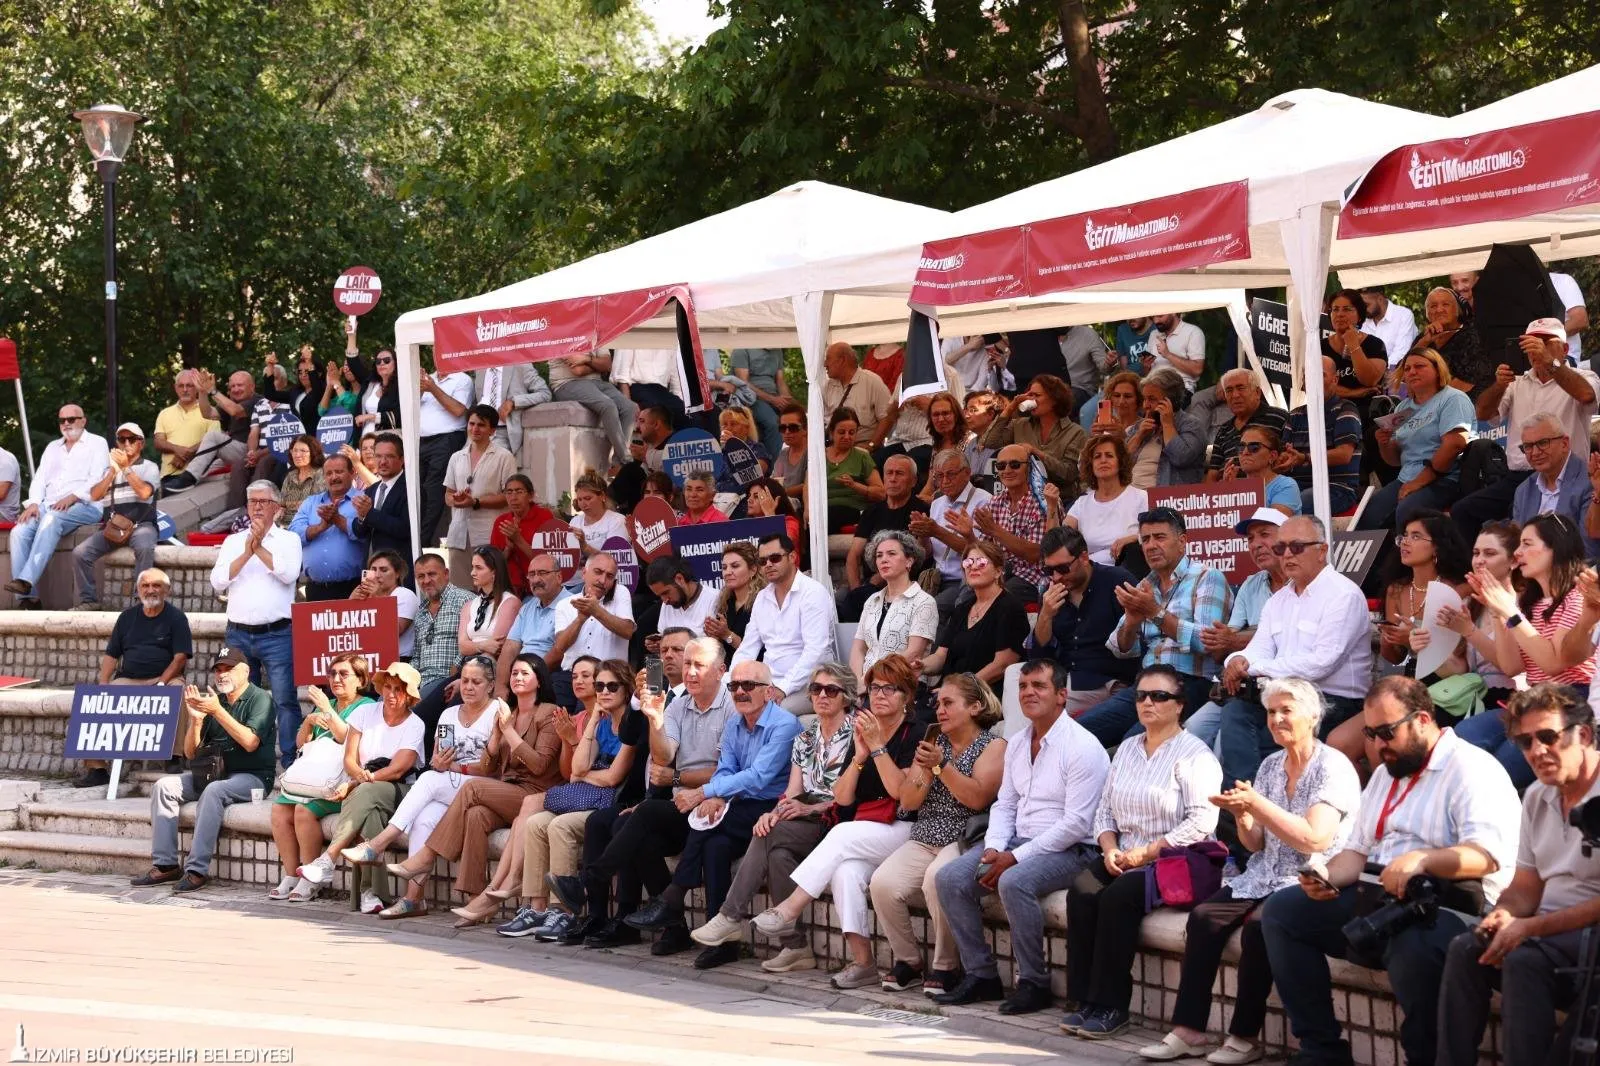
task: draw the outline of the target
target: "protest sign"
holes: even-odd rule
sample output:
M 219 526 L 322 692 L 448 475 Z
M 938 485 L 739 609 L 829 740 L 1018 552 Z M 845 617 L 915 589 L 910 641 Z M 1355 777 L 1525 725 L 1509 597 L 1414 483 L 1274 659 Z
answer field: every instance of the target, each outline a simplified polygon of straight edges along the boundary
M 1335 532 L 1328 562 L 1335 570 L 1357 584 L 1362 584 L 1374 565 L 1391 534 L 1385 530 Z
M 397 604 L 391 596 L 358 600 L 342 600 L 296 603 L 292 606 L 291 628 L 295 685 L 325 684 L 330 661 L 336 656 L 350 652 L 362 653 L 374 673 L 397 659 L 399 638 Z
M 613 557 L 617 564 L 618 582 L 626 587 L 631 592 L 638 588 L 640 577 L 640 566 L 632 544 L 627 538 L 614 536 L 607 539 L 602 545 L 602 549 Z
M 1270 382 L 1279 387 L 1286 400 L 1293 395 L 1293 382 L 1290 339 L 1291 333 L 1287 304 L 1258 298 L 1252 300 L 1249 307 L 1249 320 L 1255 353 Z M 1330 319 L 1324 314 L 1321 320 L 1321 333 L 1324 338 L 1332 334 Z
M 549 554 L 560 570 L 560 576 L 563 583 L 569 581 L 582 565 L 583 555 L 582 551 L 583 539 L 580 533 L 567 523 L 553 517 L 536 531 L 529 542 L 534 554 Z
M 706 431 L 692 428 L 682 430 L 669 437 L 664 446 L 663 469 L 680 489 L 689 473 L 705 472 L 720 477 L 725 465 L 723 453 L 716 439 Z
M 341 412 L 324 415 L 318 420 L 316 435 L 325 456 L 336 454 L 343 446 L 352 442 L 355 431 L 354 417 L 350 414 Z
M 334 286 L 334 302 L 341 313 L 353 316 L 360 316 L 375 308 L 381 297 L 382 284 L 377 274 L 370 267 L 356 266 L 347 269 L 340 274 Z
M 1263 505 L 1264 485 L 1259 477 L 1200 485 L 1181 485 L 1148 489 L 1148 508 L 1169 507 L 1183 516 L 1187 529 L 1187 555 L 1196 562 L 1220 570 L 1234 586 L 1257 569 L 1249 553 L 1247 538 L 1236 531 L 1235 525 Z
M 289 451 L 294 439 L 305 434 L 304 426 L 291 408 L 279 407 L 261 424 L 259 439 L 261 446 L 269 449 L 278 460 L 287 464 Z
M 670 531 L 677 523 L 676 513 L 668 501 L 655 496 L 645 496 L 635 507 L 628 521 L 628 527 L 639 562 L 644 565 L 673 552 Z
M 730 543 L 741 542 L 758 543 L 762 538 L 786 532 L 786 519 L 782 516 L 673 527 L 670 532 L 671 543 L 676 555 L 687 560 L 694 572 L 695 579 L 717 590 L 721 587 L 720 568 L 724 549 Z
M 173 754 L 183 690 L 182 686 L 166 685 L 137 686 L 84 684 L 75 687 L 63 754 L 66 759 L 116 760 L 121 759 L 164 760 Z
M 722 453 L 728 474 L 742 491 L 763 476 L 760 464 L 754 452 L 747 443 L 736 438 L 732 438 L 722 444 Z

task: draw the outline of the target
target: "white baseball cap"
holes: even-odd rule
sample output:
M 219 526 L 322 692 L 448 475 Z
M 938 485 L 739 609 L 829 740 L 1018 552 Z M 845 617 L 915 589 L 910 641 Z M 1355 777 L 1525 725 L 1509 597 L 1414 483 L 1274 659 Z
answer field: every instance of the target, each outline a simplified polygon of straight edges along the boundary
M 1286 520 L 1287 516 L 1281 511 L 1275 508 L 1263 506 L 1257 509 L 1254 513 L 1243 519 L 1235 525 L 1236 532 L 1242 535 L 1246 535 L 1251 525 L 1258 523 L 1265 523 L 1275 526 L 1281 526 Z

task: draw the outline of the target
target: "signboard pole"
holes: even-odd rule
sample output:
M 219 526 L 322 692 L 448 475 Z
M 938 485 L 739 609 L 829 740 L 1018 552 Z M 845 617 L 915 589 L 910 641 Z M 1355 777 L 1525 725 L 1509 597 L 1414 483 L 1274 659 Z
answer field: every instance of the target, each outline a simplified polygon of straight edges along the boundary
M 18 406 L 21 432 L 31 481 L 36 472 L 23 391 L 20 378 L 14 379 L 14 384 Z
M 111 762 L 108 787 L 106 798 L 108 802 L 116 799 L 123 767 L 123 759 L 116 759 Z

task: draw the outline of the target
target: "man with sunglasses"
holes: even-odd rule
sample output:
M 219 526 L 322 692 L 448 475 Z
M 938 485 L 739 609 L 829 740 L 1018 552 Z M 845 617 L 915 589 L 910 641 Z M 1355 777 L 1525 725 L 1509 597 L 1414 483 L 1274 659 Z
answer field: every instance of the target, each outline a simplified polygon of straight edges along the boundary
M 818 664 L 835 660 L 835 630 L 837 619 L 833 598 L 820 584 L 797 569 L 794 542 L 785 534 L 775 534 L 758 543 L 758 565 L 766 586 L 757 593 L 743 639 L 731 660 L 735 669 L 760 656 L 770 671 L 771 698 L 796 716 L 811 713 L 808 685 Z
M 1364 702 L 1364 733 L 1379 762 L 1363 793 L 1352 836 L 1345 849 L 1328 861 L 1325 877 L 1301 873 L 1299 885 L 1278 890 L 1263 906 L 1261 925 L 1276 986 L 1300 1049 L 1294 1061 L 1310 1066 L 1347 1066 L 1353 1058 L 1335 1014 L 1328 955 L 1386 971 L 1403 1016 L 1398 1035 L 1408 1066 L 1432 1066 L 1436 1061 L 1440 990 L 1448 946 L 1484 904 L 1494 904 L 1512 877 L 1518 846 L 1517 796 L 1509 778 L 1496 759 L 1440 727 L 1427 688 L 1414 678 L 1391 676 L 1378 680 Z M 1412 877 L 1427 873 L 1439 883 L 1442 905 L 1433 924 L 1411 923 L 1398 930 L 1371 957 L 1352 952 L 1341 930 L 1352 918 L 1405 895 Z M 1375 884 L 1362 873 L 1369 864 L 1382 868 Z
M 1135 583 L 1132 575 L 1118 566 L 1091 561 L 1085 539 L 1077 527 L 1063 526 L 1046 531 L 1041 548 L 1049 581 L 1042 595 L 1038 616 L 1025 645 L 1029 652 L 1056 660 L 1068 670 L 1069 692 L 1065 708 L 1073 719 L 1110 698 L 1117 691 L 1133 681 L 1138 664 L 1112 654 L 1106 643 L 1122 621 L 1123 611 L 1114 590 Z
M 963 589 L 962 554 L 969 542 L 967 537 L 957 533 L 948 521 L 952 511 L 967 519 L 976 508 L 988 502 L 993 496 L 972 483 L 970 469 L 961 451 L 946 449 L 934 456 L 931 466 L 931 479 L 938 493 L 932 501 L 927 514 L 911 513 L 908 530 L 929 545 L 934 563 L 940 571 L 941 585 L 935 599 L 942 616 L 948 616 L 954 608 Z
M 1600 511 L 1593 507 L 1594 493 L 1586 448 L 1580 455 L 1557 416 L 1542 411 L 1524 422 L 1517 447 L 1531 464 L 1531 475 L 1516 488 L 1511 513 L 1512 519 L 1523 527 L 1541 513 L 1559 514 L 1569 519 L 1582 535 L 1587 555 L 1591 557 L 1600 551 Z
M 1029 480 L 1029 452 L 1025 446 L 1012 444 L 1001 448 L 993 464 L 999 483 L 998 491 L 989 501 L 975 508 L 970 519 L 963 514 L 951 512 L 947 517 L 952 529 L 965 538 L 981 537 L 997 545 L 1006 554 L 1007 588 L 1025 604 L 1037 601 L 1044 574 L 1040 561 L 1040 546 L 1045 529 L 1045 518 L 1040 502 L 1033 492 Z
M 1501 991 L 1500 1045 L 1505 1066 L 1536 1066 L 1567 1058 L 1551 1054 L 1556 1036 L 1556 1009 L 1571 1009 L 1577 988 L 1572 971 L 1582 966 L 1585 930 L 1600 921 L 1600 856 L 1587 855 L 1582 833 L 1569 825 L 1568 813 L 1600 795 L 1600 755 L 1595 746 L 1595 721 L 1592 709 L 1568 687 L 1545 682 L 1513 695 L 1506 706 L 1510 735 L 1538 777 L 1523 798 L 1516 871 L 1494 908 L 1472 932 L 1460 934 L 1449 946 L 1439 1004 L 1440 1051 L 1437 1066 L 1475 1066 L 1494 989 Z
M 1118 659 L 1138 660 L 1142 669 L 1161 664 L 1174 668 L 1183 679 L 1185 715 L 1207 702 L 1217 663 L 1201 641 L 1200 633 L 1228 617 L 1233 595 L 1221 571 L 1197 563 L 1187 556 L 1186 523 L 1180 513 L 1164 505 L 1138 515 L 1138 536 L 1151 573 L 1137 584 L 1125 583 L 1116 587 L 1113 593 L 1124 614 L 1121 623 L 1110 635 L 1105 644 Z M 1140 730 L 1132 689 L 1124 688 L 1085 713 L 1079 721 L 1108 748 Z
M 40 605 L 35 586 L 50 561 L 60 540 L 76 529 L 102 519 L 102 505 L 92 498 L 91 489 L 104 476 L 110 461 L 106 439 L 87 430 L 83 409 L 74 403 L 61 407 L 58 416 L 61 435 L 44 449 L 17 524 L 11 531 L 9 541 L 12 576 L 4 588 L 20 597 L 22 607 L 36 608 Z
M 158 537 L 156 499 L 158 495 L 159 475 L 155 462 L 143 458 L 144 435 L 137 423 L 127 422 L 117 428 L 116 447 L 110 450 L 108 470 L 89 490 L 90 501 L 106 504 L 109 515 L 122 515 L 134 524 L 132 531 L 124 542 L 133 550 L 135 562 L 133 572 L 136 576 L 153 567 L 155 550 Z M 72 549 L 78 588 L 78 601 L 73 610 L 96 610 L 100 608 L 96 578 L 96 562 L 116 548 L 101 529 Z
M 1565 435 L 1571 451 L 1586 469 L 1589 452 L 1589 425 L 1600 401 L 1600 379 L 1588 369 L 1568 365 L 1565 324 L 1553 317 L 1532 321 L 1517 343 L 1530 368 L 1518 375 L 1510 365 L 1498 365 L 1494 380 L 1476 400 L 1477 417 L 1487 420 L 1502 419 L 1507 427 L 1506 464 L 1509 474 L 1454 503 L 1450 513 L 1470 545 L 1484 522 L 1505 517 L 1542 456 L 1518 445 L 1528 443 L 1527 425 L 1537 416 L 1551 416 L 1555 424 L 1530 435 L 1533 440 Z M 1552 467 L 1558 476 L 1563 467 L 1558 463 Z
M 1287 582 L 1267 600 L 1250 643 L 1226 657 L 1220 684 L 1232 697 L 1223 705 L 1219 740 L 1225 787 L 1254 778 L 1259 762 L 1278 747 L 1266 727 L 1266 714 L 1251 678 L 1297 677 L 1310 681 L 1321 691 L 1328 705 L 1320 726 L 1320 737 L 1326 739 L 1331 730 L 1361 710 L 1372 673 L 1372 626 L 1364 595 L 1356 584 L 1329 565 L 1327 538 L 1320 519 L 1306 514 L 1284 520 L 1272 550 L 1280 557 Z
M 1255 425 L 1269 428 L 1281 438 L 1287 433 L 1289 413 L 1267 404 L 1260 383 L 1252 371 L 1242 367 L 1232 369 L 1222 375 L 1218 388 L 1233 418 L 1215 432 L 1204 481 L 1209 482 L 1220 481 L 1230 461 L 1236 465 L 1243 431 L 1248 426 Z

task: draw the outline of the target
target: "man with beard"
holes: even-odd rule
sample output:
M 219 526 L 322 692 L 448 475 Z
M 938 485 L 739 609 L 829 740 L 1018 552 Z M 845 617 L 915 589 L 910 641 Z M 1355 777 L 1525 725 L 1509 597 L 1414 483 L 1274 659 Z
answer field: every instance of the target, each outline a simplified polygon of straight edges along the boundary
M 1148 337 L 1145 351 L 1141 358 L 1144 374 L 1165 367 L 1176 370 L 1182 378 L 1187 389 L 1193 393 L 1205 365 L 1205 335 L 1198 327 L 1184 321 L 1182 314 L 1165 314 L 1153 316 L 1154 331 Z
M 109 446 L 103 437 L 86 431 L 86 420 L 82 408 L 73 403 L 61 407 L 58 416 L 61 437 L 48 445 L 43 452 L 18 522 L 9 535 L 12 577 L 3 587 L 21 598 L 21 606 L 38 608 L 39 602 L 34 587 L 47 566 L 60 540 L 81 526 L 100 521 L 103 506 L 91 498 L 91 489 L 109 467 Z
M 607 552 L 596 552 L 585 562 L 582 589 L 579 594 L 562 599 L 556 603 L 553 617 L 554 641 L 545 658 L 550 667 L 554 701 L 564 707 L 572 706 L 571 667 L 580 656 L 589 655 L 603 662 L 616 659 L 627 660 L 629 640 L 635 630 L 630 597 L 625 589 L 618 589 L 616 560 Z
M 1416 679 L 1391 675 L 1376 682 L 1363 704 L 1364 732 L 1380 763 L 1365 788 L 1349 845 L 1328 862 L 1325 877 L 1301 874 L 1299 885 L 1278 890 L 1263 905 L 1261 925 L 1276 986 L 1300 1049 L 1295 1060 L 1308 1066 L 1342 1066 L 1354 1060 L 1335 1014 L 1327 956 L 1337 956 L 1367 967 L 1385 969 L 1403 1016 L 1399 1034 L 1407 1066 L 1430 1066 L 1436 1062 L 1438 1008 L 1447 947 L 1468 925 L 1463 916 L 1495 903 L 1513 876 L 1519 830 L 1517 797 L 1505 770 L 1492 755 L 1471 746 L 1440 726 L 1426 688 Z M 1406 894 L 1413 877 L 1429 874 L 1439 886 L 1441 905 L 1434 923 L 1408 922 L 1395 931 L 1370 955 L 1351 948 L 1341 930 L 1353 917 Z M 1366 864 L 1382 867 L 1378 886 L 1361 879 Z
M 1329 706 L 1320 723 L 1320 737 L 1359 711 L 1371 676 L 1372 628 L 1364 594 L 1356 584 L 1329 565 L 1327 539 L 1321 521 L 1314 516 L 1297 516 L 1284 521 L 1272 551 L 1283 558 L 1282 569 L 1288 580 L 1264 605 L 1256 631 L 1244 649 L 1226 656 L 1221 687 L 1232 696 L 1223 706 L 1220 737 L 1225 787 L 1252 779 L 1262 759 L 1276 749 L 1253 678 L 1300 677 L 1319 688 Z
M 1120 624 L 1123 613 L 1114 593 L 1117 588 L 1135 583 L 1132 575 L 1119 567 L 1092 561 L 1082 533 L 1074 527 L 1062 526 L 1046 531 L 1041 548 L 1049 581 L 1042 595 L 1038 616 L 1027 642 L 1028 649 L 1058 662 L 1068 671 L 1069 692 L 1064 709 L 1074 719 L 1132 682 L 1138 664 L 1111 654 L 1106 642 Z
M 717 592 L 695 579 L 692 567 L 681 556 L 671 556 L 651 562 L 645 573 L 646 584 L 661 604 L 657 625 L 657 633 L 680 626 L 702 634 L 705 619 L 716 612 Z M 646 640 L 646 651 L 656 655 L 659 650 L 659 637 Z

